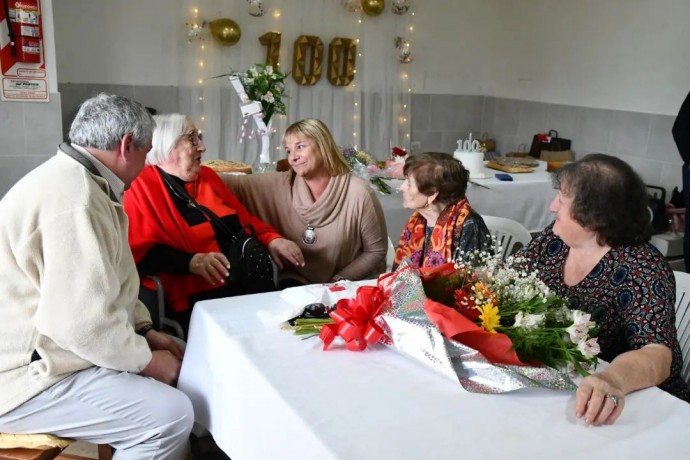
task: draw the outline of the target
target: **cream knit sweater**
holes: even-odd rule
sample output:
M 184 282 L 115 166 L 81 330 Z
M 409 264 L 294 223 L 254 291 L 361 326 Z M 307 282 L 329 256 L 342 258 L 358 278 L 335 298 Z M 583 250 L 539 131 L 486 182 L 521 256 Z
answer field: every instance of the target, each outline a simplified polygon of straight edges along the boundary
M 20 180 L 0 202 L 0 414 L 7 413 L 50 386 L 77 371 L 96 366 L 135 373 L 140 372 L 152 358 L 146 340 L 134 333 L 134 324 L 151 320 L 148 311 L 138 300 L 139 279 L 127 240 L 127 218 L 122 206 L 109 200 L 107 181 L 92 174 L 71 158 L 59 153 Z M 42 359 L 30 362 L 34 349 Z

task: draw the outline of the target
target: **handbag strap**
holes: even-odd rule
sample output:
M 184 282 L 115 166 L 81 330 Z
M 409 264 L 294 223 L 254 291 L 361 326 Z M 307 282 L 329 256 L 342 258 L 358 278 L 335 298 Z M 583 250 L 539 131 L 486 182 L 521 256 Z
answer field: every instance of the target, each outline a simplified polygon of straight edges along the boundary
M 222 220 L 210 209 L 200 204 L 173 178 L 166 172 L 157 166 L 157 168 L 160 172 L 163 179 L 174 195 L 186 202 L 188 206 L 198 210 L 210 221 L 216 224 L 216 226 L 226 233 L 227 236 L 234 242 L 238 238 Z M 240 236 L 244 231 L 244 230 L 247 225 L 241 229 Z
M 548 136 L 552 138 L 558 138 L 558 131 L 552 129 L 548 131 Z M 551 134 L 554 133 L 553 135 Z

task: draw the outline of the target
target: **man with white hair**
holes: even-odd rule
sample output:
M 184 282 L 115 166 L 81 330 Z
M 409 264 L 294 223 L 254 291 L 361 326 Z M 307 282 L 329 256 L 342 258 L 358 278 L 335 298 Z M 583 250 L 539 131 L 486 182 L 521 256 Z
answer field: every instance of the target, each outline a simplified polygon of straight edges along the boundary
M 116 459 L 177 459 L 183 456 L 194 419 L 191 403 L 185 394 L 174 388 L 179 373 L 183 351 L 170 337 L 153 330 L 148 310 L 138 299 L 139 279 L 128 242 L 128 220 L 121 203 L 122 195 L 143 168 L 155 124 L 144 106 L 125 97 L 101 94 L 83 102 L 70 128 L 70 143 L 61 144 L 56 155 L 21 179 L 0 202 L 0 398 L 0 433 L 44 433 L 114 446 Z

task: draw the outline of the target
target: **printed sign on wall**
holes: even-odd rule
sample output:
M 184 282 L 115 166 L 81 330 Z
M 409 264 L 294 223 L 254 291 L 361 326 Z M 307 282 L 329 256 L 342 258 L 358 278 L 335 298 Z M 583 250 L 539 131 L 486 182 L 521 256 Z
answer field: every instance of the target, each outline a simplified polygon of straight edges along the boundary
M 0 98 L 5 101 L 34 101 L 45 102 L 49 101 L 49 95 L 43 47 L 43 34 L 39 0 L 0 0 L 3 4 L 0 10 L 0 70 L 2 82 L 0 89 Z

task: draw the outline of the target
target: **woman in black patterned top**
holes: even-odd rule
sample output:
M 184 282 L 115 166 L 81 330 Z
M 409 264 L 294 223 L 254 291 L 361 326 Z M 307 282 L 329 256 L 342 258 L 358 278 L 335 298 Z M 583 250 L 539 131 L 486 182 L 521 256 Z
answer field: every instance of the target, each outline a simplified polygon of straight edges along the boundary
M 608 367 L 583 379 L 577 391 L 575 413 L 589 424 L 597 425 L 613 423 L 623 411 L 625 394 L 655 385 L 677 397 L 690 402 L 687 386 L 680 376 L 682 358 L 675 326 L 675 282 L 673 273 L 661 254 L 648 241 L 651 231 L 647 206 L 646 187 L 641 179 L 628 164 L 617 158 L 602 154 L 591 154 L 576 162 L 567 164 L 555 174 L 554 183 L 559 192 L 550 206 L 556 220 L 519 253 L 530 260 L 544 282 L 556 293 L 569 298 L 571 308 L 589 312 L 600 328 L 598 339 L 602 352 L 600 357 L 611 363 Z

